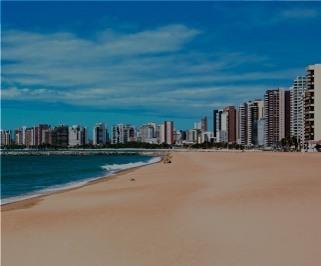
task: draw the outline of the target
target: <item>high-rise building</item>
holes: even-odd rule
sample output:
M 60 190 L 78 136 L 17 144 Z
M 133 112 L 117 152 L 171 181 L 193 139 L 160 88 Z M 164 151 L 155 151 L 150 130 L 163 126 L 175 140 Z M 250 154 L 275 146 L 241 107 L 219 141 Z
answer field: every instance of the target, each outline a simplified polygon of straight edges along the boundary
M 67 147 L 69 144 L 69 127 L 65 125 L 58 125 L 51 129 L 50 134 L 50 144 L 54 146 L 61 147 Z
M 203 116 L 205 117 L 202 117 L 200 121 L 195 123 L 194 124 L 194 129 L 199 129 L 203 132 L 204 132 L 208 131 L 208 123 L 207 116 Z
M 224 110 L 220 115 L 220 130 L 218 134 L 219 138 L 219 142 L 222 142 L 227 143 L 228 141 L 228 113 L 224 108 Z
M 155 137 L 158 144 L 163 143 L 162 141 L 163 135 L 162 137 L 163 128 L 163 124 L 159 124 L 161 125 L 156 125 L 155 130 Z
M 306 82 L 306 88 L 304 96 L 304 134 L 305 144 L 313 148 L 315 144 L 320 143 L 321 145 L 321 64 L 316 64 L 314 65 L 310 65 L 307 67 Z
M 0 146 L 1 145 L 8 145 L 12 144 L 12 135 L 10 130 L 1 130 L 0 132 L 1 138 L 0 136 L 1 142 Z
M 164 121 L 163 128 L 163 134 L 164 138 L 163 139 L 163 143 L 171 145 L 174 144 L 174 122 L 172 121 Z
M 280 102 L 279 111 L 280 113 L 279 118 L 280 140 L 284 138 L 290 138 L 290 132 L 291 126 L 290 128 L 291 114 L 291 110 L 290 91 L 288 90 L 280 90 Z
M 14 139 L 14 141 L 16 145 L 24 145 L 24 144 L 25 128 L 17 128 L 19 129 L 15 129 L 14 134 L 15 141 Z
M 256 145 L 260 147 L 264 146 L 264 139 L 265 129 L 264 131 L 265 125 L 265 120 L 266 119 L 262 118 L 257 121 L 257 141 Z
M 105 145 L 107 142 L 107 132 L 106 127 L 104 123 L 97 123 L 93 129 L 93 145 Z
M 46 129 L 42 130 L 42 145 L 50 145 L 51 141 L 51 128 Z
M 117 144 L 122 143 L 122 144 L 130 142 L 136 141 L 135 130 L 135 129 L 132 125 L 126 124 L 116 124 L 118 125 L 113 125 L 112 130 L 112 144 Z
M 37 146 L 44 144 L 48 144 L 46 137 L 46 133 L 44 132 L 49 132 L 49 125 L 45 124 L 40 124 L 34 127 L 34 145 Z
M 299 76 L 294 80 L 293 85 L 290 91 L 291 103 L 291 137 L 295 137 L 300 145 L 302 146 L 304 141 L 304 118 L 303 120 L 304 112 L 304 93 L 306 85 L 306 77 L 304 76 Z
M 202 131 L 201 134 L 201 143 L 210 142 L 212 141 L 213 137 L 213 133 L 209 131 Z
M 280 139 L 279 134 L 279 89 L 275 89 L 277 90 L 267 90 L 265 93 L 264 103 L 265 105 L 265 127 L 264 125 L 265 132 L 264 143 L 265 141 L 265 146 L 269 147 L 270 146 L 276 146 L 278 143 Z
M 199 128 L 203 131 L 201 132 L 207 132 L 208 130 L 208 121 L 207 116 L 202 117 L 204 118 L 201 118 L 200 124 L 201 122 L 201 128 Z
M 88 143 L 87 138 L 87 129 L 78 125 L 74 125 L 70 127 L 69 126 L 68 135 L 69 141 L 69 146 L 73 147 L 74 146 L 79 146 L 84 145 Z
M 149 123 L 144 125 L 143 125 L 139 127 L 138 133 L 138 137 L 139 141 L 146 143 L 157 143 L 156 134 L 156 124 L 154 123 Z
M 272 90 L 267 90 L 265 94 L 264 103 L 264 112 L 265 124 L 264 128 L 265 132 L 265 146 L 269 147 L 273 147 L 278 146 L 280 141 L 284 138 L 290 138 L 290 91 L 286 90 L 278 89 L 274 89 Z
M 256 101 L 252 101 L 248 102 L 247 107 L 247 138 L 246 145 L 252 146 L 257 145 L 258 137 L 258 128 L 257 124 L 259 119 L 263 118 L 264 110 L 264 101 L 260 100 L 254 100 Z
M 248 107 L 247 103 L 244 103 L 239 106 L 239 110 L 238 115 L 239 116 L 238 123 L 239 136 L 238 139 L 238 144 L 245 145 L 247 145 L 247 138 L 248 140 L 247 133 L 248 133 L 247 126 L 248 125 L 247 120 L 247 115 Z
M 214 110 L 213 111 L 213 136 L 216 141 L 216 139 L 217 124 L 216 120 L 217 122 L 218 110 L 216 109 Z
M 187 131 L 186 138 L 187 143 L 191 144 L 200 143 L 201 143 L 202 139 L 201 140 L 202 136 L 202 133 L 200 129 L 194 128 L 192 129 L 190 129 Z
M 214 110 L 213 113 L 213 134 L 215 142 L 222 142 L 221 138 L 222 138 L 221 134 L 222 128 L 222 115 L 223 111 L 222 109 L 220 110 Z
M 229 106 L 224 108 L 224 112 L 226 115 L 226 122 L 227 138 L 227 142 L 232 144 L 235 143 L 236 143 L 236 132 L 237 134 L 236 125 L 236 120 L 237 122 L 236 113 L 237 115 L 236 108 L 233 106 Z M 223 122 L 223 117 L 222 120 Z
M 238 143 L 242 145 L 252 146 L 257 145 L 258 135 L 258 131 L 257 124 L 259 119 L 263 118 L 264 108 L 264 101 L 260 100 L 255 100 L 253 101 L 249 101 L 240 105 L 238 118 L 239 118 L 238 124 L 239 134 Z
M 36 145 L 34 143 L 34 129 L 33 127 L 31 128 L 26 128 L 25 131 L 25 145 L 28 147 Z
M 186 138 L 186 132 L 182 130 L 178 130 L 174 132 L 174 140 L 175 144 L 180 145 L 184 144 L 182 143 L 185 142 Z
M 165 139 L 166 139 L 165 135 L 165 131 L 164 127 L 165 128 L 164 124 L 164 123 L 157 126 L 158 134 L 158 142 L 161 144 L 165 143 Z

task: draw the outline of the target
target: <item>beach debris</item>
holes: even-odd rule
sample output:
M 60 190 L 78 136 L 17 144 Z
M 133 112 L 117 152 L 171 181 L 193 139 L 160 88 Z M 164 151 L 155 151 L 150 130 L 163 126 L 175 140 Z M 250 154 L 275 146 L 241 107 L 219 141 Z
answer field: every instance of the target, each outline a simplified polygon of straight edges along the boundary
M 132 177 L 128 180 L 132 181 L 136 181 L 136 179 Z

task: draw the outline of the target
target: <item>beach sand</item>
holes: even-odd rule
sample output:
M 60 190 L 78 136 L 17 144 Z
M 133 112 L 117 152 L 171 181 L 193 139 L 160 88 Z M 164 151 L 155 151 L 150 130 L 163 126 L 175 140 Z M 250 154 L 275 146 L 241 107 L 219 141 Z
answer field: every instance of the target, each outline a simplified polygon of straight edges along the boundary
M 169 164 L 158 163 L 123 173 L 111 180 L 106 179 L 84 187 L 2 207 L 2 266 L 66 265 L 71 266 L 119 265 L 134 266 L 175 266 L 203 265 L 232 266 L 314 266 L 321 265 L 321 154 L 242 152 L 179 152 L 173 153 L 173 162 Z

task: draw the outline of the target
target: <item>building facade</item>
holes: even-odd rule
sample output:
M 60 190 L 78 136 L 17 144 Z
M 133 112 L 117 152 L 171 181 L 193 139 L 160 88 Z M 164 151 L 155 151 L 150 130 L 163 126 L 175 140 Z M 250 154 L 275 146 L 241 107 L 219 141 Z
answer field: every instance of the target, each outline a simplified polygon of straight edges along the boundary
M 107 142 L 107 132 L 106 127 L 104 123 L 97 123 L 93 129 L 93 145 L 105 145 Z
M 224 109 L 224 113 L 226 113 L 226 118 L 227 118 L 226 122 L 227 126 L 227 142 L 231 144 L 235 144 L 236 142 L 237 132 L 236 125 L 237 127 L 236 121 L 237 123 L 237 119 L 236 114 L 237 116 L 236 108 L 233 106 L 229 106 L 225 108 Z
M 49 128 L 50 128 L 49 125 L 45 124 L 40 124 L 34 127 L 34 145 L 37 146 L 45 144 L 49 144 L 49 140 L 47 136 L 48 136 Z
M 222 118 L 223 110 L 221 109 L 219 110 L 214 110 L 213 113 L 213 133 L 214 141 L 217 142 L 222 142 Z
M 262 118 L 257 121 L 257 146 L 259 147 L 263 147 L 264 145 L 265 126 L 265 120 L 266 119 Z
M 321 144 L 321 64 L 317 64 L 315 65 L 311 65 L 307 67 L 306 81 L 306 88 L 304 96 L 304 142 L 308 147 L 312 147 L 319 143 Z
M 50 143 L 52 146 L 61 147 L 67 147 L 69 144 L 69 127 L 65 125 L 57 125 L 59 126 L 55 126 L 50 132 Z
M 68 139 L 69 145 L 70 147 L 86 145 L 88 142 L 87 133 L 87 129 L 78 125 L 72 125 L 74 126 L 70 126 L 68 130 L 68 135 L 69 141 Z
M 14 130 L 14 143 L 17 145 L 24 145 L 25 143 L 25 128 L 19 128 Z
M 200 129 L 194 128 L 193 129 L 189 129 L 186 133 L 186 143 L 189 144 L 194 144 L 201 143 L 202 133 Z
M 247 103 L 244 103 L 239 106 L 238 118 L 239 116 L 238 123 L 238 132 L 239 130 L 238 144 L 245 145 L 247 145 L 247 138 L 248 140 L 247 134 L 248 130 L 247 129 L 248 122 L 247 124 L 247 113 L 248 109 L 247 107 Z
M 34 143 L 34 128 L 32 127 L 30 128 L 26 128 L 25 131 L 25 145 L 28 147 L 36 145 Z
M 252 101 L 249 101 L 240 105 L 239 110 L 238 117 L 239 119 L 238 124 L 239 134 L 238 143 L 242 145 L 249 146 L 254 146 L 258 145 L 258 120 L 263 119 L 264 109 L 264 101 L 260 100 L 256 100 Z
M 138 138 L 139 141 L 146 143 L 151 143 L 149 144 L 157 143 L 156 133 L 156 129 L 157 127 L 155 123 L 149 123 L 139 127 L 138 134 L 137 138 Z
M 174 122 L 172 121 L 164 121 L 163 128 L 163 136 L 162 143 L 164 143 L 170 145 L 174 144 Z
M 12 134 L 10 130 L 1 130 L 0 132 L 1 136 L 0 137 L 1 141 L 1 145 L 11 145 L 12 143 Z
M 295 137 L 296 138 L 298 143 L 302 146 L 304 142 L 304 95 L 306 84 L 306 77 L 304 76 L 299 76 L 294 80 L 293 85 L 290 91 L 291 103 L 291 137 Z
M 217 125 L 217 121 L 218 111 L 219 110 L 215 109 L 213 111 L 213 136 L 215 141 L 216 141 Z
M 273 89 L 266 91 L 264 99 L 264 116 L 265 124 L 264 128 L 265 132 L 264 142 L 266 147 L 274 147 L 278 146 L 283 138 L 290 138 L 290 91 L 281 89 Z
M 130 142 L 136 141 L 135 130 L 135 129 L 132 125 L 126 124 L 116 124 L 118 125 L 113 125 L 112 130 L 112 144 L 124 144 Z

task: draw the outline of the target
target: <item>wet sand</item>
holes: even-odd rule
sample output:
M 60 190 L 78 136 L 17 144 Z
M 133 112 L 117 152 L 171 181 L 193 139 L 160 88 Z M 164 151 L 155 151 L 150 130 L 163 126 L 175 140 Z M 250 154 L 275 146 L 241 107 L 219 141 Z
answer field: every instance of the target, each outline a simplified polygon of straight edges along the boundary
M 321 154 L 243 152 L 181 152 L 173 154 L 172 164 L 158 163 L 122 173 L 111 180 L 106 179 L 80 188 L 22 202 L 8 205 L 2 209 L 2 265 L 47 265 L 89 266 L 98 265 L 135 265 L 139 266 L 166 265 L 205 265 L 270 266 L 321 265 Z

